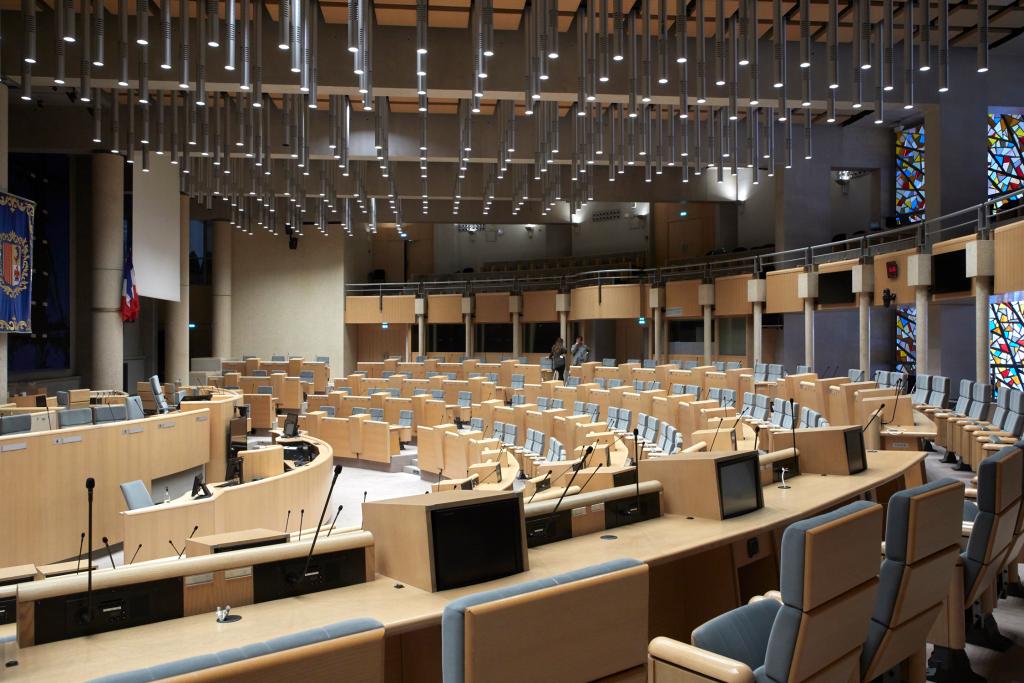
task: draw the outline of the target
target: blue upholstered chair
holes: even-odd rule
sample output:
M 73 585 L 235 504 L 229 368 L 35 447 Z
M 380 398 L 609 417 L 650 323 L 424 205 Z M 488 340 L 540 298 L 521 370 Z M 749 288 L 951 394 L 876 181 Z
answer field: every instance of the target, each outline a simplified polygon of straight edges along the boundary
M 917 373 L 915 380 L 915 388 L 912 397 L 913 403 L 919 405 L 926 403 L 930 392 L 931 375 L 921 373 Z
M 127 413 L 127 419 L 130 420 L 143 419 L 145 415 L 142 401 L 140 396 L 133 395 L 127 397 L 125 405 Z
M 863 370 L 859 369 L 849 369 L 847 375 L 848 379 L 852 382 L 863 382 L 865 378 L 865 374 Z
M 92 413 L 92 420 L 94 424 L 99 424 L 118 421 L 124 421 L 126 418 L 126 406 L 121 404 L 100 404 L 91 406 Z
M 791 524 L 784 532 L 781 547 L 780 592 L 752 602 L 712 619 L 692 631 L 692 646 L 667 638 L 658 637 L 649 644 L 648 680 L 741 680 L 772 683 L 809 680 L 850 681 L 859 673 L 861 649 L 867 637 L 878 584 L 878 550 L 881 537 L 882 509 L 878 504 L 860 500 L 825 514 Z
M 630 559 L 618 559 L 566 573 L 463 596 L 449 603 L 441 615 L 442 683 L 462 683 L 467 680 L 598 680 L 625 672 L 642 674 L 647 629 L 648 573 L 646 564 Z M 529 638 L 494 638 L 495 630 L 510 618 L 527 618 L 531 625 Z M 472 654 L 466 650 L 467 643 L 473 643 Z
M 928 397 L 925 403 L 930 406 L 941 408 L 945 406 L 949 396 L 949 378 L 941 376 L 932 376 L 930 384 L 930 388 Z
M 861 656 L 861 681 L 872 681 L 912 657 L 923 656 L 928 632 L 940 611 L 951 580 L 960 550 L 961 519 L 964 500 L 964 484 L 950 479 L 944 479 L 899 492 L 890 497 L 887 507 L 884 555 L 881 563 L 879 587 L 866 641 Z
M 81 408 L 65 409 L 57 412 L 58 424 L 59 428 L 79 426 L 92 424 L 92 410 L 88 407 Z
M 384 681 L 384 629 L 382 624 L 374 619 L 360 618 L 336 623 L 212 653 L 197 655 L 140 669 L 95 678 L 88 683 L 141 683 L 165 679 L 212 680 L 327 680 L 331 671 L 336 680 L 344 680 L 346 670 L 358 670 L 369 681 Z
M 14 434 L 32 431 L 32 414 L 24 413 L 22 414 L 16 414 L 0 417 L 0 435 Z
M 140 509 L 154 506 L 152 498 L 143 481 L 139 480 L 132 481 L 120 484 L 121 491 L 126 503 L 128 510 Z
M 565 380 L 565 386 L 572 387 L 579 386 L 581 379 L 578 375 L 569 375 Z

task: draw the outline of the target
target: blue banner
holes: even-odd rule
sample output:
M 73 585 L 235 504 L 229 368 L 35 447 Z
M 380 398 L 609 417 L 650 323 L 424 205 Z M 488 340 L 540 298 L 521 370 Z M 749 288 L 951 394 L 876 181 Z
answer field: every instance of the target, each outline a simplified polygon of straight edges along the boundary
M 0 193 L 0 332 L 13 333 L 31 333 L 31 306 L 32 256 L 35 203 L 7 193 Z

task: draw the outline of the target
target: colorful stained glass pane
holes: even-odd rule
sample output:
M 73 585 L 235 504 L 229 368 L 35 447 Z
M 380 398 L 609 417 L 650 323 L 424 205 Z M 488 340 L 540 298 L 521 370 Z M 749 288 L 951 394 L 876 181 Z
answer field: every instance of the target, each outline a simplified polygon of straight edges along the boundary
M 1022 159 L 1022 148 L 1024 148 L 1024 114 L 1002 114 L 988 113 L 988 196 L 1003 194 L 1017 190 L 1024 190 L 1024 159 Z M 1024 196 L 1023 192 L 996 203 L 996 209 L 1011 201 L 1019 200 Z
M 914 306 L 898 306 L 896 321 L 896 370 L 911 375 L 915 375 L 916 363 L 916 310 Z
M 897 132 L 896 147 L 896 208 L 897 220 L 901 223 L 917 222 L 924 219 L 925 211 L 925 132 L 923 124 L 902 129 Z
M 990 300 L 989 327 L 989 371 L 993 388 L 1006 387 L 1023 390 L 1024 372 L 1024 301 L 1004 301 Z

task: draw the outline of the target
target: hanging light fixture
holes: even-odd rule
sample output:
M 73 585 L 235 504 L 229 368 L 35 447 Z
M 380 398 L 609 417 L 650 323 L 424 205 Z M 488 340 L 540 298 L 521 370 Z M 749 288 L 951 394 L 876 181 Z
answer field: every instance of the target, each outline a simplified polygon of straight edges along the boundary
M 785 27 L 782 9 L 781 0 L 773 0 L 773 30 L 772 43 L 774 72 L 773 87 L 778 89 L 783 88 L 786 71 L 786 52 Z
M 726 77 L 725 32 L 725 24 L 726 20 L 724 8 L 724 0 L 716 0 L 716 30 L 714 40 L 714 52 L 716 76 L 715 85 L 720 87 L 726 85 Z
M 696 76 L 698 83 L 698 89 L 697 104 L 704 104 L 707 100 L 707 58 L 705 25 L 705 11 L 703 2 L 697 2 L 696 31 L 697 60 L 696 69 Z
M 625 37 L 624 34 L 624 25 L 623 4 L 622 0 L 615 0 L 614 11 L 614 28 L 612 50 L 612 60 L 618 62 L 623 61 L 625 55 L 624 48 Z
M 225 34 L 226 38 L 225 51 L 225 70 L 230 71 L 236 70 L 237 38 L 236 15 L 236 0 L 227 0 L 225 14 Z M 247 14 L 243 8 L 243 22 L 246 14 Z M 166 0 L 162 2 L 166 5 Z
M 76 20 L 74 0 L 55 0 L 55 7 L 57 2 L 61 2 L 65 15 L 63 39 L 67 42 L 72 43 L 76 42 Z
M 172 67 L 172 45 L 171 0 L 161 0 L 160 13 L 160 37 L 162 48 L 162 52 L 160 68 L 164 70 L 170 70 Z
M 977 0 L 977 64 L 976 69 L 977 73 L 986 73 L 989 68 L 988 44 L 989 40 L 989 21 L 988 0 Z
M 219 0 L 206 0 L 206 13 L 209 24 L 207 31 L 207 46 L 214 48 L 219 48 Z M 144 2 L 147 0 L 139 0 L 139 2 Z
M 54 83 L 57 85 L 65 85 L 66 68 L 65 49 L 66 44 L 61 37 L 63 30 L 63 23 L 65 19 L 63 12 L 56 12 L 55 20 L 56 26 L 56 33 L 54 42 L 55 58 L 55 70 Z M 27 57 L 23 61 L 31 63 Z M 34 3 L 35 0 L 29 0 Z
M 907 0 L 904 4 L 904 14 L 903 18 L 904 28 L 904 43 L 903 47 L 905 66 L 904 79 L 904 109 L 909 110 L 914 108 L 914 34 L 913 9 L 913 0 Z
M 136 42 L 138 45 L 145 46 L 149 44 L 148 35 L 148 0 L 137 0 L 136 5 Z
M 883 69 L 880 69 L 876 80 L 875 113 L 874 124 L 879 125 L 884 124 L 884 78 Z M 876 32 L 877 40 L 877 51 L 876 55 L 880 64 L 884 58 L 885 46 L 886 42 L 883 35 L 885 27 L 884 20 L 878 23 Z
M 189 38 L 189 24 L 191 23 L 189 9 L 189 0 L 179 0 L 180 47 L 180 59 L 179 88 L 184 89 L 189 89 L 190 73 L 190 64 L 191 48 Z M 164 2 L 170 2 L 170 0 L 164 0 Z
M 800 20 L 800 61 L 799 65 L 801 69 L 809 69 L 811 65 L 811 54 L 812 48 L 810 30 L 810 19 L 809 0 L 799 0 Z
M 828 88 L 833 90 L 839 87 L 838 48 L 838 0 L 828 0 L 828 16 L 826 32 L 827 58 L 827 78 Z M 886 0 L 888 3 L 892 0 Z
M 938 64 L 939 71 L 938 78 L 938 92 L 943 93 L 948 92 L 949 88 L 949 0 L 939 0 L 939 31 Z
M 872 51 L 870 47 L 870 41 L 872 29 L 870 0 L 855 0 L 858 4 L 860 25 L 859 29 L 859 33 L 861 64 L 861 69 L 868 70 L 872 69 Z
M 920 21 L 919 28 L 920 44 L 919 71 L 926 72 L 931 69 L 931 30 L 930 7 L 931 0 L 922 0 L 919 2 L 920 10 Z
M 129 37 L 127 0 L 118 0 L 119 28 L 119 35 L 118 46 L 120 69 L 120 74 L 117 84 L 121 87 L 128 87 L 128 74 L 129 70 L 128 63 L 128 41 Z
M 95 102 L 93 109 L 94 127 L 92 142 L 96 144 L 102 144 L 102 139 L 103 124 L 102 121 L 102 108 L 103 98 L 102 91 L 97 91 Z
M 105 30 L 104 9 L 102 0 L 86 0 L 94 2 L 92 14 L 93 20 L 92 28 L 94 35 L 94 41 L 95 47 L 92 64 L 96 67 L 103 67 L 105 60 Z
M 22 0 L 22 11 L 24 38 L 23 45 L 23 62 L 31 65 L 37 63 L 37 32 L 38 30 L 35 0 Z M 63 25 L 64 18 L 61 10 L 57 12 L 62 15 L 59 23 Z
M 895 77 L 895 68 L 894 64 L 895 54 L 895 47 L 894 0 L 883 0 L 884 48 L 881 60 L 881 66 L 883 73 L 883 88 L 884 92 L 890 92 L 894 89 Z

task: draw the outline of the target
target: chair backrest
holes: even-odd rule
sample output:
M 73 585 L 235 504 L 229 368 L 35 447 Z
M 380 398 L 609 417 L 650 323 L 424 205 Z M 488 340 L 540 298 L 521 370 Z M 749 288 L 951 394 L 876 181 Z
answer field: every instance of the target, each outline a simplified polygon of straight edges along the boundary
M 518 438 L 518 426 L 511 423 L 506 423 L 504 428 L 503 435 L 501 439 L 502 442 L 507 445 L 512 446 L 516 445 Z
M 273 386 L 256 386 L 257 392 L 255 393 L 262 395 L 273 395 Z
M 470 417 L 470 429 L 477 431 L 483 431 L 483 417 Z
M 721 372 L 725 371 L 725 361 L 713 361 L 712 364 L 716 371 Z
M 327 417 L 336 417 L 336 411 L 334 406 L 324 405 L 319 409 L 324 412 Z
M 271 361 L 274 362 L 286 362 L 287 358 L 283 355 L 272 355 L 271 357 Z
M 683 361 L 683 365 L 682 369 L 693 369 L 698 366 L 698 362 L 693 360 Z
M 645 418 L 641 431 L 640 436 L 647 441 L 654 443 L 657 438 L 659 423 L 658 419 L 653 416 L 641 414 L 639 415 Z
M 991 403 L 992 395 L 992 388 L 990 384 L 975 383 L 972 388 L 971 397 L 971 404 L 966 413 L 968 417 L 979 419 L 984 419 Z
M 915 388 L 912 399 L 915 404 L 922 404 L 926 403 L 930 390 L 931 377 L 927 374 L 917 373 L 915 381 Z
M 32 425 L 32 418 L 31 414 L 25 413 L 9 415 L 0 417 L 0 435 L 13 434 L 27 432 L 31 431 Z
M 511 405 L 521 405 L 525 404 L 525 399 L 526 399 L 525 395 L 521 394 L 516 394 L 512 396 Z
M 590 417 L 592 422 L 599 422 L 599 415 L 600 407 L 598 404 L 589 402 L 585 404 L 585 411 Z
M 549 461 L 560 461 L 565 459 L 565 450 L 563 445 L 554 437 L 550 437 L 548 441 L 548 448 L 545 454 L 545 459 Z
M 984 459 L 978 468 L 977 513 L 966 549 L 961 555 L 964 567 L 964 584 L 965 606 L 971 604 L 991 583 L 1001 570 L 1015 532 L 1021 505 L 1024 452 L 1016 446 L 1009 446 L 994 455 Z
M 141 396 L 133 395 L 127 397 L 125 405 L 127 413 L 127 419 L 129 420 L 142 419 L 145 415 Z
M 524 443 L 524 449 L 528 452 L 538 455 L 540 455 L 544 445 L 545 435 L 536 429 L 528 428 L 526 433 L 526 437 Z
M 789 410 L 789 404 L 787 400 L 780 398 L 773 398 L 771 403 L 772 407 L 772 412 L 770 421 L 774 426 L 783 427 L 786 416 Z
M 782 364 L 768 364 L 767 380 L 772 381 L 777 380 L 783 378 L 784 374 L 784 370 Z
M 721 405 L 724 407 L 734 407 L 736 404 L 736 390 L 732 389 L 723 389 L 721 393 Z
M 316 363 L 320 363 L 329 364 L 330 362 L 330 357 L 328 356 L 323 356 L 319 355 L 315 356 L 315 358 Z
M 606 381 L 607 387 L 609 389 L 618 387 L 622 385 L 622 380 L 617 378 L 611 378 Z
M 617 360 L 614 358 L 602 358 L 602 365 L 605 367 L 613 367 L 617 366 Z
M 381 682 L 385 680 L 385 637 L 383 625 L 375 619 L 359 618 L 315 628 L 208 654 L 197 655 L 136 670 L 113 674 L 94 679 L 88 683 L 140 683 L 159 680 L 186 681 L 193 683 L 243 683 L 247 681 L 314 680 L 341 679 Z M 343 670 L 345 675 L 337 676 Z
M 573 415 L 582 415 L 586 413 L 585 407 L 585 403 L 583 401 L 575 400 L 573 406 Z
M 504 422 L 498 421 L 494 421 L 492 427 L 492 437 L 497 439 L 503 441 L 505 429 L 506 426 Z
M 974 382 L 967 379 L 961 379 L 959 387 L 959 395 L 956 403 L 954 407 L 954 411 L 961 414 L 966 414 L 971 402 L 972 389 Z
M 949 378 L 941 376 L 933 375 L 930 382 L 930 387 L 928 396 L 926 403 L 931 406 L 944 407 L 948 399 L 949 391 Z
M 811 369 L 809 365 L 796 365 L 796 374 L 806 374 L 811 372 Z
M 858 501 L 828 513 L 792 524 L 784 531 L 780 554 L 781 561 L 780 578 L 782 605 L 777 614 L 768 639 L 764 668 L 768 681 L 805 681 L 828 669 L 829 673 L 820 680 L 848 681 L 859 665 L 859 653 L 866 638 L 878 583 L 878 553 L 882 524 L 882 507 L 875 503 Z
M 618 414 L 615 428 L 622 431 L 628 431 L 632 418 L 632 412 L 630 409 L 620 408 Z
M 754 363 L 754 381 L 762 381 L 766 380 L 767 376 L 767 364 L 763 363 Z
M 432 399 L 437 400 L 445 400 L 444 393 L 444 389 L 432 389 L 431 392 Z
M 92 424 L 92 410 L 87 407 L 83 408 L 65 409 L 57 412 L 58 424 L 60 428 Z
M 885 554 L 881 565 L 879 586 L 868 634 L 861 657 L 861 680 L 873 680 L 924 647 L 928 632 L 943 604 L 958 556 L 965 485 L 951 479 L 942 479 L 925 485 L 898 492 L 889 499 L 886 517 Z
M 383 422 L 384 420 L 384 410 L 381 408 L 370 408 L 369 413 L 372 421 Z
M 511 374 L 511 387 L 514 389 L 521 389 L 524 387 L 525 379 L 524 375 L 520 374 Z
M 469 391 L 458 391 L 458 405 L 461 407 L 470 407 L 472 404 L 472 393 Z
M 350 415 L 360 415 L 369 414 L 369 409 L 365 407 L 359 406 L 353 406 L 351 410 Z
M 852 382 L 860 382 L 864 381 L 865 374 L 863 370 L 859 369 L 849 369 L 847 375 L 848 379 Z
M 682 384 L 675 383 L 671 385 L 670 392 L 671 395 L 682 395 L 684 392 L 684 388 Z
M 710 387 L 708 391 L 707 399 L 716 401 L 721 403 L 722 389 L 718 387 Z
M 144 482 L 140 480 L 136 480 L 119 484 L 128 510 L 140 509 L 154 506 L 152 498 Z
M 101 404 L 91 406 L 93 423 L 98 424 L 119 421 L 124 421 L 126 418 L 126 406 L 122 404 Z
M 744 411 L 747 415 L 751 415 L 754 407 L 754 403 L 755 395 L 751 392 L 744 392 L 743 395 L 742 411 Z
M 752 415 L 755 419 L 766 420 L 768 415 L 768 411 L 769 397 L 762 394 L 754 394 L 754 407 Z
M 572 387 L 579 386 L 581 379 L 578 375 L 569 375 L 565 380 L 565 386 Z
M 730 361 L 726 362 L 725 369 L 730 370 L 740 369 L 741 365 L 739 361 Z
M 412 427 L 413 415 L 413 411 L 410 409 L 399 409 L 399 426 L 408 427 Z
M 798 427 L 802 428 L 806 428 L 811 426 L 811 420 L 810 409 L 805 406 L 801 406 L 799 413 L 799 418 Z
M 690 384 L 686 384 L 684 387 L 684 394 L 696 396 L 699 400 L 701 396 L 701 391 L 699 385 Z
M 620 559 L 558 575 L 464 596 L 448 603 L 443 612 L 441 624 L 442 680 L 446 683 L 473 681 L 571 680 L 586 681 L 610 678 L 623 672 L 640 673 L 646 657 L 648 605 L 648 568 L 636 560 Z M 529 624 L 530 638 L 510 637 L 510 624 Z M 617 628 L 607 628 L 613 622 Z
M 543 369 L 547 369 L 549 370 L 553 368 L 552 360 L 549 358 L 542 358 L 540 361 L 540 367 Z
M 540 410 L 547 410 L 549 407 L 549 398 L 545 396 L 538 396 L 536 401 L 537 405 Z

